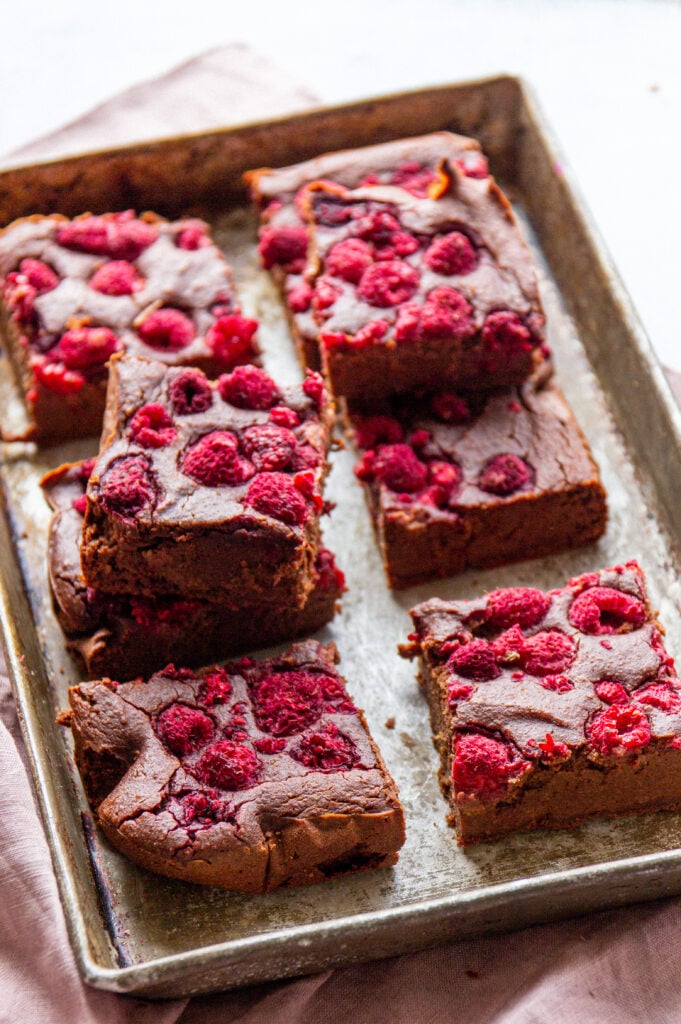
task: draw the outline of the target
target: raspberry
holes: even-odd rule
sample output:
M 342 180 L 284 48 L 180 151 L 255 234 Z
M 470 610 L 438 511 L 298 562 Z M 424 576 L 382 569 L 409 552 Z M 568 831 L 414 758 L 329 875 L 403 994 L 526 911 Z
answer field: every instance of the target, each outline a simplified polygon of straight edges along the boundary
M 265 737 L 254 740 L 254 746 L 258 752 L 271 755 L 274 754 L 279 753 L 286 747 L 286 740 L 282 738 Z
M 193 681 L 197 679 L 197 675 L 193 670 L 186 667 L 176 667 L 173 663 L 169 663 L 161 672 L 163 676 L 172 680 L 183 681 Z
M 203 677 L 201 690 L 201 699 L 206 707 L 212 707 L 216 704 L 223 704 L 232 693 L 233 688 L 227 672 L 221 668 L 216 668 L 215 670 L 207 674 Z
M 317 224 L 328 227 L 338 226 L 348 222 L 353 216 L 352 206 L 339 198 L 317 193 L 313 198 L 314 218 Z
M 170 396 L 174 411 L 180 415 L 186 415 L 204 412 L 211 406 L 213 399 L 213 392 L 204 374 L 197 369 L 186 369 L 173 378 L 169 387 Z
M 213 739 L 215 729 L 213 722 L 209 717 L 199 710 L 179 703 L 175 703 L 166 708 L 158 717 L 155 724 L 155 731 L 159 738 L 172 753 L 179 757 L 185 757 Z
M 430 268 L 440 274 L 449 276 L 456 275 L 466 275 L 477 267 L 478 258 L 476 250 L 468 237 L 460 231 L 453 231 L 445 235 L 438 237 L 431 243 L 424 256 L 425 261 Z
M 25 276 L 29 285 L 34 289 L 36 294 L 42 294 L 52 290 L 59 284 L 59 278 L 52 268 L 42 261 L 31 258 L 26 258 L 21 261 L 19 268 L 19 272 Z
M 157 500 L 157 493 L 148 460 L 142 456 L 129 456 L 116 461 L 106 472 L 101 481 L 102 505 L 106 511 L 125 519 L 130 518 L 141 511 L 154 508 Z
M 61 363 L 49 363 L 43 358 L 33 360 L 32 367 L 36 382 L 48 390 L 61 395 L 77 394 L 84 387 L 86 382 L 83 374 L 77 371 L 69 370 Z
M 261 763 L 255 754 L 249 748 L 229 740 L 220 740 L 207 750 L 201 757 L 193 772 L 202 781 L 212 787 L 230 790 L 238 790 L 250 787 L 256 782 L 261 768 Z
M 133 440 L 145 448 L 158 448 L 166 446 L 171 443 L 177 435 L 177 431 L 173 427 L 171 418 L 163 406 L 159 404 L 149 404 L 142 407 L 135 413 L 130 422 L 130 434 Z
M 595 684 L 594 689 L 596 694 L 600 700 L 609 705 L 621 705 L 630 703 L 630 695 L 624 686 L 620 683 L 609 680 L 602 680 Z
M 186 222 L 182 229 L 175 236 L 175 245 L 179 248 L 189 251 L 194 251 L 200 248 L 206 247 L 211 244 L 207 226 L 202 220 L 191 220 Z
M 205 435 L 185 452 L 181 471 L 204 486 L 214 487 L 228 485 L 235 486 L 243 483 L 254 475 L 255 469 L 252 463 L 239 457 L 237 436 L 228 431 L 214 431 Z
M 549 675 L 540 679 L 540 685 L 545 689 L 560 693 L 567 692 L 574 689 L 574 683 L 564 675 Z
M 177 798 L 171 797 L 165 807 L 176 819 L 182 827 L 187 828 L 192 831 L 197 831 L 201 828 L 209 827 L 217 822 L 226 821 L 233 817 L 233 813 L 228 804 L 221 800 L 215 790 L 210 790 L 203 792 L 193 791 L 182 795 Z
M 556 630 L 550 630 L 539 632 L 526 638 L 522 655 L 522 664 L 526 671 L 532 675 L 541 676 L 559 674 L 568 669 L 574 659 L 575 653 L 574 641 L 568 636 Z
M 678 714 L 681 710 L 681 695 L 677 689 L 665 684 L 651 683 L 637 690 L 633 695 L 633 699 L 640 703 L 644 704 L 670 714 Z
M 485 616 L 485 621 L 493 627 L 505 629 L 516 623 L 523 628 L 529 628 L 536 625 L 543 620 L 551 604 L 551 597 L 538 589 L 521 587 L 496 590 L 488 594 Z
M 486 318 L 482 331 L 482 339 L 491 350 L 502 349 L 508 352 L 529 352 L 534 348 L 536 343 L 531 333 L 518 314 L 508 310 L 490 313 Z
M 409 265 L 399 260 L 390 260 L 385 262 L 374 264 L 367 268 L 362 276 L 357 289 L 359 296 L 370 305 L 383 308 L 399 305 L 409 300 L 417 290 L 419 282 L 419 273 Z
M 84 516 L 87 506 L 87 499 L 85 493 L 72 500 L 72 506 L 79 514 Z
M 386 320 L 374 320 L 364 325 L 356 332 L 352 338 L 352 342 L 353 348 L 369 347 L 384 337 L 388 331 L 390 326 Z
M 258 367 L 248 364 L 236 367 L 231 374 L 221 376 L 218 381 L 218 389 L 220 394 L 225 401 L 239 408 L 262 410 L 270 409 L 280 398 L 278 388 L 270 376 L 263 370 Z
M 366 214 L 357 220 L 353 232 L 358 238 L 375 243 L 379 246 L 389 244 L 394 232 L 400 231 L 400 224 L 396 217 L 386 211 L 376 210 Z
M 276 265 L 285 267 L 288 273 L 301 273 L 304 268 L 306 260 L 308 243 L 307 229 L 302 226 L 268 226 L 261 228 L 259 235 L 259 244 L 258 249 L 264 266 L 267 270 Z
M 287 293 L 287 299 L 289 307 L 294 313 L 302 313 L 308 311 L 312 305 L 313 291 L 312 287 L 307 281 L 302 283 L 291 289 Z
M 108 261 L 95 272 L 89 282 L 90 288 L 107 295 L 116 296 L 128 295 L 140 290 L 144 284 L 144 280 L 139 275 L 132 264 L 123 260 Z
M 533 472 L 529 465 L 520 457 L 512 453 L 503 453 L 492 457 L 485 464 L 478 478 L 478 487 L 485 492 L 504 497 L 509 496 L 523 487 L 533 480 Z
M 456 464 L 438 461 L 431 461 L 428 465 L 428 476 L 429 486 L 426 490 L 419 493 L 418 499 L 421 504 L 429 505 L 439 508 L 446 508 L 452 500 L 461 478 L 461 469 Z
M 481 639 L 475 639 L 456 648 L 450 656 L 447 663 L 451 670 L 466 678 L 481 681 L 488 681 L 498 677 L 501 672 L 496 662 L 495 653 L 492 646 L 488 641 Z
M 569 611 L 569 620 L 573 626 L 585 633 L 598 635 L 619 633 L 638 628 L 646 621 L 646 609 L 642 602 L 630 595 L 610 587 L 594 586 L 584 591 L 573 601 Z
M 587 727 L 587 736 L 594 748 L 603 755 L 641 750 L 649 743 L 651 736 L 650 724 L 644 711 L 631 704 L 624 705 L 614 704 L 595 716 Z
M 275 736 L 289 736 L 300 732 L 317 721 L 323 710 L 322 694 L 317 676 L 303 671 L 283 671 L 266 676 L 253 686 L 254 713 L 257 725 L 263 731 Z
M 434 289 L 430 292 L 423 306 L 420 318 L 421 331 L 427 337 L 450 337 L 458 340 L 469 337 L 475 332 L 472 316 L 472 307 L 461 293 L 452 288 L 443 286 Z
M 390 183 L 403 188 L 418 197 L 423 198 L 427 196 L 429 187 L 437 178 L 437 173 L 413 160 L 402 164 L 395 170 L 390 179 Z
M 113 331 L 105 327 L 80 327 L 65 332 L 61 337 L 57 345 L 51 351 L 50 356 L 60 361 L 69 369 L 83 369 L 102 366 L 109 358 L 120 347 L 120 343 Z
M 303 392 L 314 402 L 318 409 L 322 407 L 324 401 L 326 396 L 324 381 L 320 373 L 309 369 L 306 369 L 306 377 L 302 384 Z
M 179 310 L 166 307 L 150 313 L 137 328 L 140 337 L 148 346 L 165 351 L 178 351 L 190 344 L 195 336 L 195 328 L 191 319 Z
M 387 242 L 376 247 L 375 258 L 378 261 L 385 261 L 397 258 L 403 258 L 416 252 L 419 248 L 420 244 L 418 239 L 413 235 L 406 231 L 394 231 L 390 236 Z
M 461 170 L 464 175 L 476 179 L 484 179 L 489 175 L 489 171 L 487 159 L 481 154 L 476 154 L 470 153 L 455 161 L 456 166 Z
M 350 238 L 335 244 L 327 255 L 325 262 L 325 269 L 330 275 L 335 276 L 354 284 L 358 284 L 364 272 L 373 262 L 372 251 L 367 242 L 357 238 Z
M 455 741 L 452 769 L 452 780 L 457 791 L 471 793 L 483 798 L 494 796 L 503 790 L 511 779 L 529 766 L 528 762 L 521 760 L 514 749 L 508 744 L 480 734 L 462 734 Z
M 433 396 L 430 401 L 430 405 L 433 413 L 441 420 L 448 423 L 461 424 L 467 423 L 471 418 L 471 413 L 467 400 L 453 393 L 442 392 Z
M 428 467 L 420 461 L 412 449 L 406 444 L 382 445 L 378 450 L 373 463 L 373 476 L 394 491 L 412 493 L 425 485 L 428 474 Z
M 231 369 L 237 365 L 248 361 L 255 353 L 253 338 L 258 328 L 258 320 L 246 318 L 238 314 L 221 315 L 211 326 L 206 333 L 205 342 L 225 369 Z
M 323 772 L 333 772 L 353 769 L 359 762 L 359 754 L 352 739 L 341 732 L 335 724 L 329 722 L 322 730 L 303 736 L 297 746 L 291 749 L 290 753 L 293 758 L 309 768 Z
M 312 307 L 317 313 L 321 313 L 333 305 L 342 294 L 342 289 L 326 278 L 322 276 L 317 281 L 315 285 L 312 301 Z
M 472 685 L 468 683 L 461 683 L 457 681 L 452 681 L 448 684 L 447 697 L 447 702 L 449 707 L 454 707 L 460 700 L 467 700 L 472 696 L 474 689 Z
M 161 624 L 170 625 L 186 625 L 186 620 L 198 609 L 199 605 L 197 601 L 187 600 L 170 597 L 163 597 L 147 598 L 138 596 L 129 598 L 130 614 L 134 621 L 145 630 L 157 629 Z
M 538 744 L 538 748 L 544 756 L 543 760 L 554 760 L 558 758 L 566 758 L 569 754 L 569 749 L 567 745 L 560 742 L 556 742 L 550 733 L 546 733 L 545 740 Z
M 355 422 L 355 435 L 358 446 L 365 449 L 373 448 L 378 444 L 388 444 L 392 445 L 402 441 L 404 435 L 403 428 L 397 420 L 387 415 L 374 415 L 365 417 Z
M 290 525 L 301 525 L 307 517 L 308 511 L 305 500 L 298 489 L 287 475 L 277 472 L 257 475 L 251 483 L 243 500 L 244 504 L 264 515 L 270 516 Z
M 276 406 L 271 409 L 269 415 L 270 421 L 278 426 L 284 427 L 292 429 L 301 424 L 300 417 L 296 411 L 285 406 Z
M 158 233 L 156 228 L 142 221 L 135 219 L 132 210 L 123 213 L 84 217 L 66 224 L 57 231 L 56 238 L 57 242 L 67 248 L 117 259 L 131 261 L 137 259 L 142 252 L 157 239 Z
M 242 449 L 258 471 L 284 470 L 291 467 L 297 443 L 296 436 L 288 429 L 271 424 L 257 424 L 247 429 L 243 434 L 241 440 Z

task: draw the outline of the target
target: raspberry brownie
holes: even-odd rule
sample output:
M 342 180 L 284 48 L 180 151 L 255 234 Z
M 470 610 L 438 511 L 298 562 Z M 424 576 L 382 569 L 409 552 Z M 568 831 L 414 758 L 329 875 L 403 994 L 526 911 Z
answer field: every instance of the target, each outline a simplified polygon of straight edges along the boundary
M 351 189 L 325 182 L 312 183 L 304 192 L 298 203 L 309 225 L 310 241 L 306 278 L 313 290 L 311 305 L 319 330 L 322 363 L 334 394 L 364 401 L 390 394 L 442 388 L 485 390 L 519 384 L 534 373 L 549 355 L 544 340 L 544 319 L 534 266 L 507 200 L 492 178 L 472 178 L 455 165 L 445 164 L 437 196 L 418 197 L 399 186 L 377 185 Z
M 256 648 L 269 646 L 314 633 L 332 619 L 345 588 L 344 576 L 330 551 L 320 548 L 313 570 L 313 588 L 303 609 L 297 609 L 285 600 L 281 606 L 230 608 L 222 604 L 190 598 L 107 594 L 87 587 L 81 575 L 80 550 L 86 485 L 94 460 L 68 465 L 50 472 L 42 481 L 43 492 L 54 512 L 49 531 L 48 571 L 57 617 L 68 639 L 68 648 L 81 662 L 89 679 L 115 675 L 122 680 L 145 676 L 171 662 L 195 666 Z
M 239 607 L 288 603 L 302 608 L 314 584 L 313 570 L 319 546 L 319 519 L 332 413 L 319 375 L 311 372 L 303 383 L 279 388 L 263 369 L 245 364 L 211 382 L 198 369 L 174 368 L 136 356 L 113 356 L 110 365 L 110 377 L 101 448 L 88 482 L 81 554 L 83 574 L 88 585 L 109 593 L 192 597 Z
M 399 589 L 432 579 L 456 574 L 469 567 L 484 568 L 548 554 L 594 542 L 603 534 L 607 519 L 606 497 L 590 449 L 559 388 L 552 381 L 538 389 L 531 381 L 520 387 L 486 395 L 439 392 L 421 399 L 403 397 L 372 406 L 370 413 L 353 406 L 347 419 L 362 456 L 354 470 L 364 487 L 390 586 Z
M 446 160 L 460 167 L 465 174 L 479 179 L 488 176 L 487 162 L 475 140 L 447 132 L 436 132 L 428 135 L 397 140 L 376 145 L 324 154 L 308 161 L 277 169 L 265 168 L 249 172 L 245 176 L 262 219 L 259 241 L 259 250 L 263 264 L 274 276 L 282 291 L 292 331 L 302 363 L 314 369 L 321 369 L 317 328 L 311 307 L 313 291 L 304 276 L 308 243 L 308 231 L 297 202 L 300 189 L 314 181 L 329 180 L 349 188 L 373 184 L 399 185 L 416 197 L 438 192 L 443 180 L 441 165 Z
M 131 211 L 94 216 L 87 214 L 69 220 L 60 215 L 28 217 L 13 222 L 0 235 L 0 295 L 6 344 L 23 390 L 32 427 L 27 436 L 49 445 L 70 438 L 100 433 L 105 399 L 107 359 L 115 352 L 127 351 L 176 365 L 196 365 L 212 376 L 257 358 L 256 321 L 242 316 L 236 300 L 231 271 L 202 220 L 188 219 L 169 222 L 149 212 L 138 217 Z
M 336 667 L 336 650 L 308 640 L 279 657 L 259 662 L 248 659 L 226 669 L 215 667 L 197 673 L 170 665 L 148 680 L 120 684 L 106 680 L 82 684 L 70 690 L 71 713 L 60 717 L 72 725 L 77 765 L 96 818 L 111 843 L 143 867 L 174 878 L 258 894 L 284 886 L 315 883 L 340 875 L 394 864 L 404 840 L 404 819 L 396 788 Z
M 441 786 L 450 801 L 459 844 L 466 845 L 537 827 L 570 828 L 589 817 L 676 808 L 681 804 L 681 682 L 663 645 L 662 628 L 649 607 L 643 571 L 635 562 L 572 578 L 564 588 L 548 592 L 520 587 L 493 591 L 481 599 L 446 602 L 435 598 L 411 610 L 415 630 L 401 652 L 406 656 L 421 655 L 419 679 L 428 697 L 435 742 L 441 756 Z

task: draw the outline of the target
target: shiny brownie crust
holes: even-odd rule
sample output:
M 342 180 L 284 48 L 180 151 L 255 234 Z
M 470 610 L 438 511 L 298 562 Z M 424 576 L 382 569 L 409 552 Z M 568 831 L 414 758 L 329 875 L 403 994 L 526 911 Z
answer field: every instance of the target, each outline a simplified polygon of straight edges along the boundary
M 70 718 L 78 767 L 98 822 L 113 845 L 141 866 L 173 878 L 254 893 L 322 881 L 337 875 L 394 864 L 404 840 L 404 821 L 395 786 L 336 669 L 336 650 L 310 641 L 293 646 L 285 655 L 259 663 L 246 659 L 226 670 L 215 667 L 198 673 L 170 666 L 147 681 L 118 684 L 107 680 L 82 684 L 70 690 Z

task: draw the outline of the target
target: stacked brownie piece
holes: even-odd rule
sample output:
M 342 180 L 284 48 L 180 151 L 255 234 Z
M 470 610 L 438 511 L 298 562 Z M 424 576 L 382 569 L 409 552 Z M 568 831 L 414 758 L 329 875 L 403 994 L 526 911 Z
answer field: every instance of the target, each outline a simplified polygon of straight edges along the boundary
M 535 270 L 507 199 L 490 176 L 476 142 L 446 133 L 326 156 L 292 168 L 253 172 L 247 176 L 262 212 L 260 254 L 280 282 L 301 353 L 315 353 L 310 338 L 315 337 L 321 365 L 361 456 L 355 472 L 365 487 L 390 586 L 399 588 L 473 567 L 485 567 L 552 553 L 596 540 L 604 531 L 607 517 L 605 495 L 590 450 L 562 394 L 554 382 Z

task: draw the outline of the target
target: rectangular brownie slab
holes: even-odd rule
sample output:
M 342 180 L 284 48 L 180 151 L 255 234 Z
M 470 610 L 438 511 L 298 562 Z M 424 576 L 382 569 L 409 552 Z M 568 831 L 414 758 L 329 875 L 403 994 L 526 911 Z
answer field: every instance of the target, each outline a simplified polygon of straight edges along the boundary
M 125 680 L 148 675 L 170 663 L 194 666 L 312 634 L 332 619 L 345 588 L 344 578 L 331 552 L 321 547 L 313 567 L 314 585 L 303 608 L 298 610 L 286 597 L 281 605 L 231 608 L 223 604 L 178 596 L 173 597 L 109 594 L 87 587 L 81 574 L 80 553 L 86 485 L 94 460 L 65 465 L 47 475 L 41 483 L 47 500 L 54 511 L 49 530 L 48 551 L 48 571 L 56 615 L 68 639 L 67 647 L 79 660 L 89 678 L 112 676 Z
M 449 800 L 459 844 L 469 844 L 539 827 L 570 828 L 587 818 L 679 807 L 681 803 L 681 683 L 662 641 L 662 628 L 649 606 L 643 572 L 635 561 L 576 577 L 563 588 L 547 592 L 525 587 L 496 590 L 479 599 L 449 602 L 434 598 L 410 610 L 415 629 L 401 653 L 420 658 L 419 678 L 428 699 L 435 742 L 441 757 L 440 783 Z
M 457 574 L 470 567 L 485 568 L 549 554 L 594 542 L 604 533 L 607 519 L 606 496 L 588 445 L 560 389 L 551 381 L 541 388 L 528 381 L 524 386 L 484 395 L 438 392 L 420 399 L 403 398 L 369 406 L 350 405 L 346 421 L 362 456 L 354 471 L 363 484 L 390 587 L 403 588 L 432 579 Z
M 116 351 L 150 357 L 174 365 L 197 365 L 212 377 L 258 357 L 255 320 L 242 316 L 235 293 L 231 270 L 210 236 L 207 224 L 193 218 L 169 222 L 149 212 L 137 217 L 132 211 L 94 216 L 87 213 L 70 220 L 60 215 L 27 217 L 14 222 L 0 232 L 0 308 L 6 345 L 22 388 L 32 427 L 25 437 L 46 445 L 100 432 L 104 410 L 108 359 Z
M 141 866 L 174 878 L 246 892 L 268 892 L 282 886 L 315 883 L 343 874 L 393 865 L 404 840 L 404 817 L 395 786 L 336 666 L 336 648 L 310 641 L 295 645 L 284 655 L 261 662 L 245 659 L 235 665 L 196 672 L 171 666 L 147 680 L 121 684 L 106 680 L 82 684 L 70 690 L 71 713 L 60 718 L 72 727 L 77 765 L 97 821 L 112 844 Z
M 427 135 L 407 138 L 355 149 L 326 153 L 305 162 L 277 169 L 263 168 L 248 172 L 245 177 L 260 213 L 262 223 L 259 239 L 259 250 L 263 264 L 275 278 L 282 292 L 292 332 L 302 364 L 320 370 L 319 329 L 312 311 L 313 289 L 304 276 L 307 258 L 308 230 L 297 201 L 302 188 L 314 181 L 323 180 L 351 188 L 367 184 L 399 185 L 413 195 L 423 197 L 442 180 L 441 165 L 445 160 L 460 167 L 466 175 L 484 179 L 488 174 L 487 162 L 475 140 L 447 132 L 435 132 Z
M 281 604 L 287 594 L 292 606 L 302 608 L 314 584 L 314 566 L 319 546 L 319 522 L 332 412 L 320 376 L 311 372 L 302 384 L 281 388 L 260 368 L 246 364 L 212 382 L 199 370 L 168 367 L 139 357 L 113 356 L 101 448 L 88 482 L 81 552 L 82 572 L 88 585 L 108 593 L 183 596 L 221 602 L 236 607 Z

